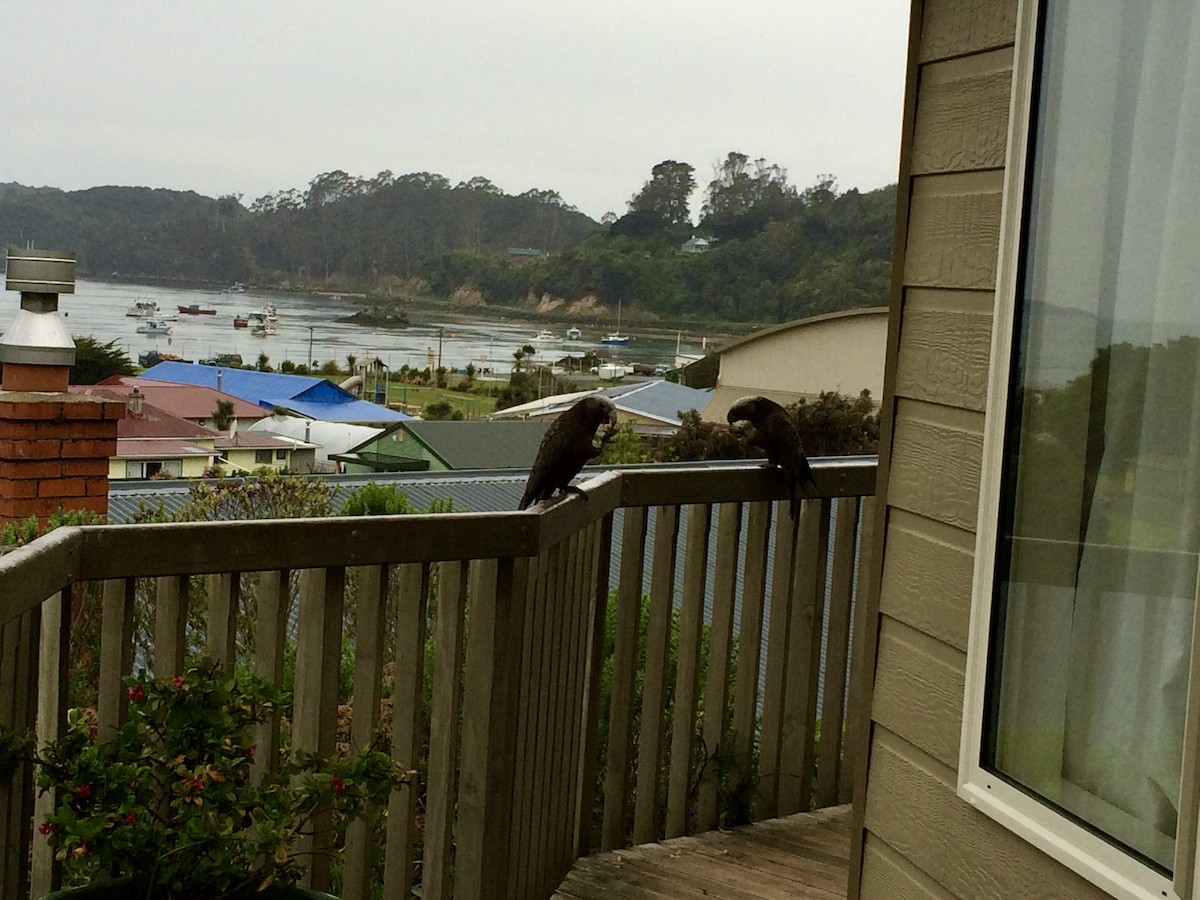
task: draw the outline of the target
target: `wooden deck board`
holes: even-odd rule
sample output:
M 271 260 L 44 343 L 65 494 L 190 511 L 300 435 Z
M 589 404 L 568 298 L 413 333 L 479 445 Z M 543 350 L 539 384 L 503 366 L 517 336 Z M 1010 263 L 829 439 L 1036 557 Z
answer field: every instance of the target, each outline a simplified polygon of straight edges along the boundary
M 662 898 L 704 898 L 718 900 L 845 900 L 849 857 L 850 806 L 838 807 L 776 819 L 724 832 L 713 832 L 599 854 L 578 860 L 554 896 L 554 900 L 658 900 Z

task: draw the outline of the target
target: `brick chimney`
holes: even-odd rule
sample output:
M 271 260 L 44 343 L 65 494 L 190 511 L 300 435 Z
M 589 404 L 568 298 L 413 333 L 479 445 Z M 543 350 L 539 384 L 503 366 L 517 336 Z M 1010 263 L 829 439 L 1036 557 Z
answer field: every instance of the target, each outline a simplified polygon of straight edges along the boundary
M 75 346 L 58 313 L 58 294 L 75 292 L 75 253 L 56 251 L 8 251 L 6 289 L 20 292 L 20 308 L 0 341 L 0 525 L 34 516 L 43 522 L 59 509 L 85 509 L 107 514 L 109 458 L 116 453 L 117 421 L 124 416 L 125 403 L 68 393 L 69 370 L 75 361 Z

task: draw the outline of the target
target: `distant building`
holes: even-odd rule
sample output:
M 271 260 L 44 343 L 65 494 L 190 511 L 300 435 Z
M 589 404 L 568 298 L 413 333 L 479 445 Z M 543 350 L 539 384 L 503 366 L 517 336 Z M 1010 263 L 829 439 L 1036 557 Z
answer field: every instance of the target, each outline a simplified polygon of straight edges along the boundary
M 539 445 L 549 425 L 549 420 L 461 421 L 431 421 L 413 420 L 396 424 L 348 451 L 333 457 L 344 465 L 346 473 L 377 471 L 381 472 L 483 469 L 528 469 L 535 459 Z
M 719 370 L 716 389 L 701 412 L 705 421 L 724 422 L 727 411 L 739 397 L 751 394 L 763 395 L 786 405 L 827 392 L 856 396 L 867 388 L 878 405 L 882 395 L 888 320 L 887 307 L 873 307 L 825 314 L 791 322 L 758 331 L 718 350 Z
M 216 429 L 213 418 L 219 402 L 227 401 L 233 404 L 232 416 L 239 429 L 243 429 L 270 415 L 270 411 L 240 398 L 205 386 L 154 380 L 141 376 L 115 375 L 99 383 L 99 386 L 108 387 L 121 391 L 127 396 L 135 386 L 145 398 L 145 402 L 193 423 Z
M 679 413 L 694 409 L 701 410 L 708 404 L 712 391 L 687 387 L 671 382 L 657 379 L 630 383 L 601 389 L 587 390 L 554 396 L 498 411 L 489 417 L 494 420 L 504 418 L 553 419 L 584 397 L 595 394 L 607 396 L 615 404 L 619 425 L 632 420 L 636 432 L 646 434 L 671 434 L 683 423 Z
M 387 424 L 410 419 L 408 415 L 371 402 L 359 399 L 346 390 L 323 378 L 239 369 L 226 369 L 175 362 L 162 362 L 142 373 L 142 378 L 212 387 L 270 411 L 281 408 L 315 420 L 362 424 Z
M 710 241 L 702 237 L 696 237 L 694 236 L 680 246 L 680 252 L 693 254 L 707 252 L 711 246 Z
M 109 459 L 109 481 L 158 477 L 190 478 L 203 476 L 206 469 L 219 465 L 235 473 L 248 473 L 264 467 L 280 470 L 292 469 L 292 445 L 265 434 L 253 435 L 238 433 L 236 424 L 231 427 L 230 433 L 220 432 L 175 415 L 148 402 L 137 386 L 112 385 L 72 386 L 71 392 L 126 402 L 126 416 L 118 422 L 116 454 Z
M 509 262 L 521 264 L 547 255 L 544 250 L 533 248 L 509 247 L 506 251 L 506 256 Z

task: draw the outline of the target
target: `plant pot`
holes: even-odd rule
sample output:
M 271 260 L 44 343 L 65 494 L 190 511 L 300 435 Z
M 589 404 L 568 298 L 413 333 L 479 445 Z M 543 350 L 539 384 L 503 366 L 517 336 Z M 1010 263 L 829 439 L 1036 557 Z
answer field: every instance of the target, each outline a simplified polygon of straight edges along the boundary
M 129 879 L 120 879 L 115 881 L 75 888 L 68 888 L 52 892 L 45 896 L 44 900 L 146 900 L 145 887 Z M 254 892 L 247 895 L 255 900 L 338 900 L 334 895 L 295 887 L 272 886 L 260 892 Z

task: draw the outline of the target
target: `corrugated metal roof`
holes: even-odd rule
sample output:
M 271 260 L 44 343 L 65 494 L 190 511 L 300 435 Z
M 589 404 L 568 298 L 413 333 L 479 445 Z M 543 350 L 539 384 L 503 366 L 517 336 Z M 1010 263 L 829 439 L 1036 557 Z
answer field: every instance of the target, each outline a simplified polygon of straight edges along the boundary
M 330 454 L 341 454 L 381 434 L 383 428 L 336 422 L 329 422 L 293 416 L 270 416 L 251 425 L 248 430 L 255 432 L 264 432 L 308 442 L 319 448 L 317 459 L 327 459 Z
M 215 449 L 201 447 L 186 441 L 172 438 L 124 439 L 118 438 L 116 458 L 155 458 L 203 456 L 216 456 Z
M 145 397 L 147 402 L 166 410 L 182 418 L 199 420 L 211 418 L 219 401 L 225 400 L 233 403 L 233 415 L 238 419 L 257 420 L 270 413 L 256 404 L 206 386 L 156 380 L 138 376 L 117 375 L 100 382 L 99 386 L 123 389 L 126 396 L 135 385 Z
M 407 430 L 451 469 L 502 469 L 515 468 L 528 469 L 536 457 L 539 445 L 551 423 L 547 420 L 473 421 L 427 421 L 415 420 L 396 427 Z M 353 450 L 362 450 L 365 445 L 361 445 Z
M 358 399 L 348 392 L 322 378 L 200 365 L 167 361 L 157 364 L 144 372 L 143 377 L 164 381 L 216 387 L 219 374 L 222 391 L 267 409 L 285 407 L 315 418 L 329 421 L 362 423 L 404 421 L 411 417 L 383 406 Z
M 136 416 L 128 412 L 117 424 L 117 439 L 160 438 L 194 439 L 216 437 L 216 432 L 196 423 L 172 414 L 144 400 L 141 414 Z M 120 386 L 95 386 L 71 386 L 70 392 L 126 402 L 129 393 Z

